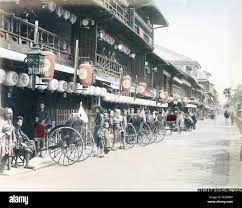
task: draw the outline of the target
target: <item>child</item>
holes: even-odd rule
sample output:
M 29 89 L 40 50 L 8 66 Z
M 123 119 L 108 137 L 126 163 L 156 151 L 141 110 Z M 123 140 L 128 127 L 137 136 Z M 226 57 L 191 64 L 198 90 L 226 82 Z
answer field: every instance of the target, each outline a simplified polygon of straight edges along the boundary
M 110 123 L 106 122 L 104 124 L 104 141 L 105 145 L 103 146 L 105 146 L 104 150 L 105 154 L 108 154 L 110 151 L 112 147 L 111 142 L 111 137 L 109 129 L 109 124 Z

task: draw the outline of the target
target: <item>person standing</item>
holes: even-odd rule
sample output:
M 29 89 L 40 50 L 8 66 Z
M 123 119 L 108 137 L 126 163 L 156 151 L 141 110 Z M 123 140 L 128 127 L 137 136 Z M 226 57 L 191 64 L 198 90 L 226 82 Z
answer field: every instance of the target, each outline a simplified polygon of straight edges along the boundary
M 44 145 L 45 138 L 46 134 L 46 127 L 43 122 L 40 122 L 40 120 L 38 116 L 35 117 L 34 134 L 34 139 L 36 146 L 36 150 L 37 156 L 43 157 L 42 152 Z
M 0 175 L 7 175 L 3 173 L 5 172 L 4 171 L 7 161 L 9 161 L 9 167 L 11 162 L 10 157 L 14 156 L 13 155 L 13 150 L 14 144 L 16 141 L 14 130 L 12 122 L 13 114 L 13 112 L 11 108 L 5 108 L 7 109 L 0 108 Z
M 95 123 L 96 125 L 94 131 L 94 138 L 97 150 L 97 154 L 96 156 L 100 158 L 104 157 L 104 146 L 103 142 L 104 136 L 104 117 L 103 110 L 101 106 L 97 106 L 95 107 L 96 113 Z

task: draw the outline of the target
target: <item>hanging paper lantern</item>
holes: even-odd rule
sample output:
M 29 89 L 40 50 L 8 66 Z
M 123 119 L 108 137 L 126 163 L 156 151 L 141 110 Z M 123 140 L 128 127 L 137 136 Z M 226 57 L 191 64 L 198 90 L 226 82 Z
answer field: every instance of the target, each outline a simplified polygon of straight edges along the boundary
M 64 9 L 62 7 L 58 6 L 56 6 L 56 13 L 58 17 L 61 17 L 64 13 Z
M 18 77 L 18 81 L 16 86 L 19 87 L 23 88 L 28 86 L 30 79 L 28 74 L 24 73 L 20 73 Z
M 139 83 L 138 88 L 138 95 L 142 97 L 144 97 L 146 93 L 147 89 L 147 84 L 145 83 Z
M 75 86 L 74 82 L 68 82 L 67 85 L 67 92 L 69 93 L 73 93 L 74 91 Z
M 72 13 L 70 17 L 70 21 L 73 25 L 77 20 L 77 17 L 73 14 Z
M 8 73 L 7 71 L 5 82 L 4 80 L 4 85 L 9 86 L 15 86 L 17 84 L 18 80 L 18 75 L 17 73 L 13 71 L 9 71 Z
M 50 12 L 54 12 L 56 8 L 56 4 L 52 1 L 48 3 L 48 8 Z
M 57 91 L 60 92 L 65 92 L 67 89 L 67 82 L 63 80 L 62 80 L 58 82 L 58 86 Z
M 121 81 L 122 85 L 122 91 L 128 91 L 129 92 L 131 88 L 132 82 L 132 78 L 128 75 L 121 78 L 123 79 Z
M 79 73 L 80 83 L 85 86 L 88 86 L 92 84 L 93 78 L 93 69 L 91 65 L 89 64 L 83 64 L 81 65 L 80 66 Z
M 68 10 L 64 10 L 64 12 L 63 16 L 65 20 L 68 20 L 69 19 L 71 15 L 69 11 Z
M 43 69 L 44 75 L 40 78 L 45 79 L 53 79 L 54 75 L 55 67 L 56 56 L 53 52 L 47 51 L 43 51 L 43 53 L 45 56 L 44 63 L 44 67 Z
M 107 89 L 105 88 L 101 88 L 101 96 L 104 97 L 105 97 L 107 93 Z
M 88 89 L 88 95 L 94 95 L 95 93 L 96 87 L 94 86 L 90 86 Z
M 4 83 L 4 82 L 6 78 L 6 72 L 2 69 L 0 69 L 0 84 Z
M 51 79 L 48 84 L 48 86 L 47 90 L 52 91 L 52 92 L 57 90 L 58 86 L 58 82 L 59 83 L 57 79 Z
M 96 87 L 94 93 L 95 96 L 101 96 L 102 90 L 100 87 Z

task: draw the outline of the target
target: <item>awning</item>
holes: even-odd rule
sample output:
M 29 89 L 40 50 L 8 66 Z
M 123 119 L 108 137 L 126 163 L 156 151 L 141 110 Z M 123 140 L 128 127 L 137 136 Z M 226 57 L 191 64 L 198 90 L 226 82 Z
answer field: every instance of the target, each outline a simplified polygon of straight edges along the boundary
M 163 74 L 168 77 L 171 77 L 171 74 L 165 70 L 163 70 Z
M 2 58 L 7 59 L 15 61 L 24 62 L 25 59 L 27 55 L 22 53 L 16 52 L 15 51 L 3 48 L 0 48 L 0 58 Z M 55 70 L 66 73 L 73 74 L 74 74 L 74 68 L 72 67 L 67 66 L 58 64 L 56 62 L 55 66 Z
M 183 79 L 183 81 L 182 79 L 183 84 L 188 85 L 186 86 L 191 87 L 191 84 L 187 81 Z
M 155 5 L 154 1 L 148 2 L 150 3 L 145 4 L 139 8 L 138 7 L 138 11 L 142 12 L 146 17 L 149 17 L 150 21 L 153 25 L 159 25 L 166 26 L 166 28 L 169 24 L 165 18 L 164 17 L 160 9 Z
M 183 84 L 183 81 L 176 77 L 173 77 L 173 80 L 180 84 Z

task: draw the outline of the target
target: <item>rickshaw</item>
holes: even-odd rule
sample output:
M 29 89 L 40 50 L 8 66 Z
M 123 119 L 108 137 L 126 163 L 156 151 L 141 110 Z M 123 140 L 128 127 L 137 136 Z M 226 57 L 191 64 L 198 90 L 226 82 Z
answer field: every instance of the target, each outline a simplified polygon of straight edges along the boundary
M 79 161 L 83 161 L 89 158 L 93 152 L 94 146 L 94 140 L 93 136 L 90 131 L 90 130 L 85 127 L 84 126 L 80 116 L 78 113 L 72 113 L 71 117 L 66 121 L 65 125 L 61 125 L 54 128 L 49 134 L 47 138 L 47 150 L 50 157 L 53 161 L 60 165 L 67 166 L 71 165 Z

